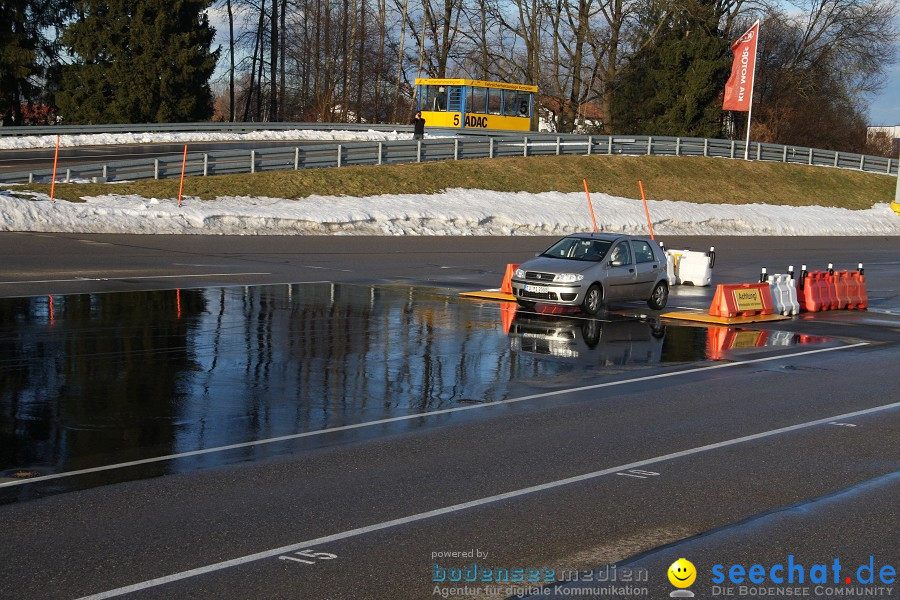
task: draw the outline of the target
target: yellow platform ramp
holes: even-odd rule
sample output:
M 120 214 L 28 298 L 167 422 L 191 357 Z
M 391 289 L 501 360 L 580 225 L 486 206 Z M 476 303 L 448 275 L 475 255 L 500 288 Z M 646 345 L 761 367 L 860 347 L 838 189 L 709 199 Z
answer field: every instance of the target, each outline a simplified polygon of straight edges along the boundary
M 659 317 L 705 323 L 724 325 L 733 325 L 762 322 L 788 320 L 793 317 L 778 314 L 764 315 L 760 314 L 749 316 L 723 317 L 712 316 L 705 312 L 670 312 L 662 313 Z
M 461 292 L 460 295 L 462 296 L 483 299 L 506 301 L 514 301 L 517 299 L 511 294 L 495 290 L 479 290 L 481 291 L 465 292 Z

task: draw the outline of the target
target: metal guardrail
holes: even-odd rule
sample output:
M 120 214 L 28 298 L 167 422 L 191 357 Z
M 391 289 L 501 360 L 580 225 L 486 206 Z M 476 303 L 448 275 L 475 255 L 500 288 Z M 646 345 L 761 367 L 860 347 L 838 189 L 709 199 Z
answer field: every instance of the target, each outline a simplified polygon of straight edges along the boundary
M 744 141 L 693 138 L 630 136 L 593 136 L 530 134 L 526 136 L 440 136 L 421 141 L 406 140 L 371 142 L 332 142 L 292 147 L 281 147 L 188 154 L 185 173 L 188 177 L 299 169 L 393 164 L 500 157 L 561 155 L 692 156 L 743 159 L 745 151 Z M 749 156 L 754 160 L 842 168 L 889 175 L 897 175 L 898 161 L 887 158 L 801 147 L 750 142 Z M 174 154 L 165 157 L 73 166 L 57 172 L 57 181 L 115 181 L 179 177 L 184 154 Z M 50 182 L 51 168 L 38 171 L 0 174 L 0 180 L 7 182 Z
M 390 132 L 395 131 L 412 132 L 412 125 L 357 124 L 349 123 L 316 123 L 294 122 L 261 123 L 251 122 L 197 122 L 193 123 L 78 125 L 32 126 L 8 126 L 0 127 L 0 137 L 59 135 L 76 135 L 161 132 L 171 133 L 192 132 L 239 132 L 244 133 L 256 131 L 315 130 L 331 131 L 335 130 L 358 131 L 372 131 Z

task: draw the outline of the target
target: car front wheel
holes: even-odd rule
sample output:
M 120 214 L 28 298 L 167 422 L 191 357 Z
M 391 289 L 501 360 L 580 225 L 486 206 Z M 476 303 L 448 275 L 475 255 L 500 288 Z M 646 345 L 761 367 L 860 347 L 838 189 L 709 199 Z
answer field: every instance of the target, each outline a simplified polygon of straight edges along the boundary
M 593 284 L 588 288 L 581 306 L 583 312 L 590 315 L 595 315 L 601 310 L 603 299 L 602 288 L 597 284 Z
M 649 299 L 647 301 L 648 306 L 652 309 L 657 310 L 661 310 L 666 306 L 668 298 L 668 286 L 666 282 L 660 281 L 654 288 Z

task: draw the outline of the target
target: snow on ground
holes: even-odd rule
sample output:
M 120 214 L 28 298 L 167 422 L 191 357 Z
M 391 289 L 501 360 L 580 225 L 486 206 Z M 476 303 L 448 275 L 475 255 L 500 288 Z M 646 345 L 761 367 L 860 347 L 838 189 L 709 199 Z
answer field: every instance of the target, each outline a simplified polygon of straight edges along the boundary
M 411 139 L 412 133 L 370 131 L 349 131 L 288 130 L 284 131 L 259 131 L 244 133 L 206 132 L 177 132 L 169 133 L 157 132 L 102 134 L 60 135 L 60 147 L 67 147 L 95 145 L 117 145 L 147 143 L 179 143 L 221 141 L 289 141 L 293 140 L 314 141 L 385 141 L 403 139 Z M 0 138 L 0 149 L 54 148 L 56 144 L 56 135 L 40 136 L 4 137 Z
M 455 188 L 436 194 L 381 195 L 361 198 L 316 196 L 299 200 L 253 197 L 222 197 L 210 202 L 187 197 L 180 208 L 175 199 L 147 199 L 142 197 L 111 194 L 89 198 L 86 203 L 50 202 L 48 196 L 23 192 L 10 189 L 0 191 L 0 231 L 23 231 L 100 233 L 284 235 L 301 234 L 444 235 L 555 235 L 590 230 L 591 222 L 583 193 L 509 193 Z M 748 205 L 716 205 L 669 201 L 648 202 L 656 235 L 822 235 L 831 236 L 900 235 L 900 217 L 885 203 L 863 211 L 823 207 L 793 207 L 758 204 Z M 642 201 L 593 193 L 594 210 L 603 230 L 639 234 L 648 232 Z

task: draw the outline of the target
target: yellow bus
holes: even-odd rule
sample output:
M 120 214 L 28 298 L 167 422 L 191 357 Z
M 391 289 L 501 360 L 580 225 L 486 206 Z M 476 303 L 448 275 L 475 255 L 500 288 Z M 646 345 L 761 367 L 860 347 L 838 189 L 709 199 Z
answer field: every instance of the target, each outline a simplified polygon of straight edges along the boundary
M 537 86 L 464 79 L 417 78 L 415 82 L 417 90 L 417 108 L 421 113 L 427 127 L 530 131 Z

